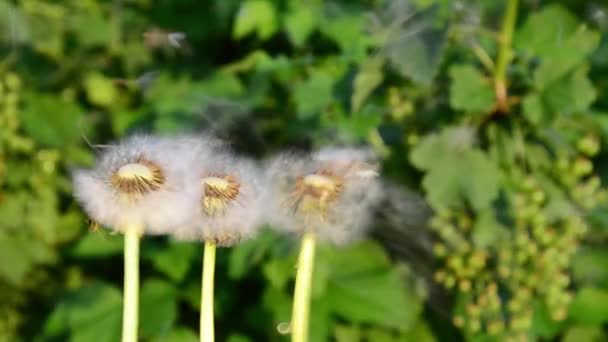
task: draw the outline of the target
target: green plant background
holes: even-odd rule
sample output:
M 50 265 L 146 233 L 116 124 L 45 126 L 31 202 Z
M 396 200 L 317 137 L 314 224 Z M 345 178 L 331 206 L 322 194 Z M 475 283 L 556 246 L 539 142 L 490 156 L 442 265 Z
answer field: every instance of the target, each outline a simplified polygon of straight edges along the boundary
M 383 176 L 391 181 L 399 205 L 382 210 L 370 238 L 343 248 L 320 246 L 313 288 L 312 341 L 499 341 L 509 338 L 599 342 L 608 339 L 603 327 L 608 321 L 608 221 L 605 190 L 606 154 L 596 151 L 608 142 L 608 9 L 602 1 L 520 0 L 507 74 L 510 106 L 507 111 L 496 110 L 494 61 L 501 52 L 502 22 L 506 1 L 383 0 L 217 0 L 209 1 L 163 0 L 0 0 L 0 341 L 119 341 L 121 317 L 122 238 L 103 230 L 93 231 L 71 195 L 70 170 L 92 165 L 97 146 L 134 132 L 167 133 L 209 129 L 230 140 L 237 152 L 262 158 L 284 148 L 308 149 L 332 143 L 369 143 L 383 158 Z M 265 230 L 258 238 L 231 249 L 219 249 L 216 285 L 217 340 L 235 342 L 288 340 L 279 330 L 289 321 L 297 242 Z M 143 341 L 197 341 L 201 246 L 157 238 L 143 240 L 140 335 Z

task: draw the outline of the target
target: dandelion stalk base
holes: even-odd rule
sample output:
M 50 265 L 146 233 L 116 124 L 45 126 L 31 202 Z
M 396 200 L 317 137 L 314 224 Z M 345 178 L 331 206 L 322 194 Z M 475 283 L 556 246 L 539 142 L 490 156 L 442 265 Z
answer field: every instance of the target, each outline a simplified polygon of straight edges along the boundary
M 142 230 L 135 226 L 126 227 L 124 234 L 124 280 L 123 303 L 123 319 L 122 342 L 137 342 L 138 326 L 139 280 L 139 257 L 140 231 Z
M 202 278 L 201 299 L 200 324 L 200 342 L 214 342 L 214 277 L 216 253 L 216 244 L 212 242 L 205 242 L 203 262 Z
M 306 232 L 301 241 L 301 247 L 298 262 L 293 306 L 291 326 L 292 330 L 292 342 L 307 342 L 309 335 L 309 320 L 310 306 L 311 288 L 314 265 L 314 261 L 316 240 L 315 234 L 311 232 Z

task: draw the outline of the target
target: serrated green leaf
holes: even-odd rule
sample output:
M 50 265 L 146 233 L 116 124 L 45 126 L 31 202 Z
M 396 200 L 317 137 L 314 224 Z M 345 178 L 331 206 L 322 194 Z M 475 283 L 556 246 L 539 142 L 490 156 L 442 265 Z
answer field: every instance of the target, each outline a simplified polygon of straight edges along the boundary
M 496 101 L 495 95 L 491 83 L 476 69 L 470 65 L 457 65 L 451 67 L 449 73 L 451 81 L 450 88 L 450 104 L 454 109 L 461 110 L 473 113 L 486 113 L 492 110 Z
M 542 90 L 565 75 L 584 61 L 598 45 L 600 36 L 597 32 L 591 31 L 582 26 L 574 16 L 558 3 L 544 7 L 540 12 L 530 15 L 522 27 L 516 33 L 514 42 L 517 49 L 522 50 L 532 56 L 540 57 L 540 65 L 534 73 L 534 82 L 538 90 Z
M 587 76 L 588 66 L 582 66 L 565 77 L 556 81 L 545 89 L 543 93 L 543 98 L 546 102 L 549 108 L 555 113 L 561 113 L 570 114 L 574 112 L 582 112 L 587 110 L 595 99 L 597 94 L 593 85 Z
M 265 40 L 271 37 L 277 29 L 276 20 L 276 14 L 272 2 L 265 0 L 249 0 L 242 3 L 236 18 L 233 30 L 233 38 L 240 39 L 249 34 L 255 32 L 260 40 Z

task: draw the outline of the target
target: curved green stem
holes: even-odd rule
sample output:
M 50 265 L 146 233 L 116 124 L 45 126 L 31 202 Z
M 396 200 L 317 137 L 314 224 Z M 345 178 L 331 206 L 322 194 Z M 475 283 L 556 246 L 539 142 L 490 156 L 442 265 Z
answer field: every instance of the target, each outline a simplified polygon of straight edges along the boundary
M 515 28 L 516 19 L 518 4 L 518 0 L 508 0 L 500 34 L 499 47 L 494 78 L 495 80 L 495 91 L 498 108 L 505 113 L 509 111 L 508 96 L 506 74 L 508 66 L 513 58 L 512 41 Z
M 304 234 L 301 243 L 301 247 L 298 262 L 296 279 L 294 297 L 292 316 L 292 342 L 307 342 L 309 334 L 308 330 L 309 326 L 310 301 L 312 280 L 313 274 L 316 238 L 314 233 L 309 232 Z
M 214 277 L 216 253 L 216 245 L 211 242 L 205 242 L 203 262 L 201 298 L 200 325 L 200 342 L 214 342 Z
M 124 241 L 124 279 L 123 302 L 123 319 L 122 342 L 137 342 L 138 321 L 139 287 L 139 252 L 140 236 L 141 228 L 134 226 L 125 228 Z

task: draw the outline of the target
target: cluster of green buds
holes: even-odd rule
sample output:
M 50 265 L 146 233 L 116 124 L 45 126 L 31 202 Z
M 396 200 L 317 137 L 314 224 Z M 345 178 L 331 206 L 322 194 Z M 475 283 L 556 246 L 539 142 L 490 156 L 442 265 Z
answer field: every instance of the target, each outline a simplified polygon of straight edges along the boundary
M 577 204 L 581 209 L 586 210 L 592 209 L 600 202 L 604 201 L 607 195 L 605 191 L 601 189 L 601 182 L 599 177 L 593 173 L 593 164 L 590 159 L 598 154 L 600 149 L 600 144 L 599 140 L 596 136 L 589 134 L 579 139 L 576 143 L 577 155 L 574 156 L 562 155 L 558 158 L 555 176 L 566 189 L 573 202 Z
M 430 226 L 438 238 L 433 248 L 435 257 L 441 260 L 443 265 L 434 275 L 435 280 L 446 288 L 456 293 L 457 302 L 452 322 L 467 335 L 485 334 L 506 340 L 523 341 L 528 339 L 534 314 L 533 302 L 543 306 L 554 321 L 566 320 L 569 306 L 573 296 L 569 289 L 571 282 L 569 271 L 572 258 L 588 229 L 583 215 L 607 197 L 605 190 L 601 190 L 599 178 L 593 174 L 593 164 L 589 159 L 599 152 L 599 141 L 589 134 L 576 143 L 577 153 L 572 157 L 558 156 L 555 167 L 544 174 L 519 171 L 511 173 L 510 186 L 507 191 L 508 211 L 510 218 L 506 217 L 504 235 L 495 247 L 480 247 L 475 244 L 472 231 L 477 219 L 474 214 L 465 210 L 439 210 L 430 221 Z
M 459 301 L 453 320 L 454 325 L 462 329 L 469 334 L 476 334 L 484 330 L 498 335 L 505 329 L 501 313 L 501 304 L 498 285 L 494 280 L 489 265 L 490 251 L 472 243 L 472 235 L 473 221 L 471 215 L 464 211 L 441 210 L 431 219 L 430 226 L 440 239 L 433 246 L 434 255 L 438 258 L 443 260 L 445 267 L 435 271 L 434 279 L 446 288 L 457 292 Z
M 532 299 L 536 299 L 546 307 L 552 319 L 558 321 L 565 320 L 572 296 L 568 290 L 570 279 L 568 270 L 572 256 L 578 246 L 578 242 L 587 229 L 581 217 L 574 214 L 562 217 L 553 213 L 548 201 L 546 191 L 537 179 L 529 175 L 518 182 L 511 199 L 514 228 L 509 241 L 503 245 L 498 254 L 497 271 L 508 294 L 506 304 L 509 313 L 508 330 L 512 338 L 524 339 L 532 324 L 533 309 L 530 303 Z

